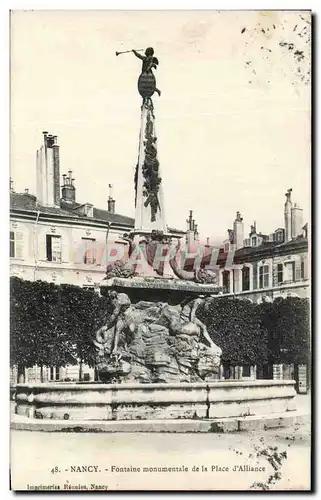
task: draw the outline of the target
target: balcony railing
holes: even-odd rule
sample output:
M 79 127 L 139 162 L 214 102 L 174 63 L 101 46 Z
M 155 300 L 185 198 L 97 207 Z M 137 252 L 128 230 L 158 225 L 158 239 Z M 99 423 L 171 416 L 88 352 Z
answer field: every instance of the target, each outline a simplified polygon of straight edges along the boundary
M 309 278 L 298 278 L 294 279 L 287 280 L 281 281 L 279 281 L 274 285 L 277 286 L 287 285 L 295 283 L 305 282 L 309 280 Z

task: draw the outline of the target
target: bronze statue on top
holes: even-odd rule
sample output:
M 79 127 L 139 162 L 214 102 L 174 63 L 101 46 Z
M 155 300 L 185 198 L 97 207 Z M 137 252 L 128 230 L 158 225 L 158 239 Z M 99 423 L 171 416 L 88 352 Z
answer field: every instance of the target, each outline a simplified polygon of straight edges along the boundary
M 133 49 L 129 51 L 116 52 L 116 56 L 126 53 L 133 52 L 137 58 L 143 61 L 142 64 L 142 70 L 138 80 L 138 89 L 139 93 L 143 98 L 145 100 L 150 99 L 155 91 L 160 97 L 161 91 L 156 88 L 156 81 L 155 77 L 153 73 L 153 69 L 157 69 L 159 63 L 158 59 L 154 55 L 154 50 L 152 47 L 148 47 L 145 51 L 145 55 L 138 54 L 144 50 L 140 49 L 137 50 Z
M 139 77 L 138 82 L 138 90 L 140 94 L 143 98 L 149 98 L 156 92 L 160 97 L 161 93 L 160 90 L 156 88 L 156 80 L 152 70 L 157 68 L 159 63 L 158 59 L 154 55 L 154 50 L 152 47 L 148 47 L 145 52 L 145 55 L 138 54 L 140 53 L 134 49 L 132 51 L 136 57 L 142 60 L 142 71 Z

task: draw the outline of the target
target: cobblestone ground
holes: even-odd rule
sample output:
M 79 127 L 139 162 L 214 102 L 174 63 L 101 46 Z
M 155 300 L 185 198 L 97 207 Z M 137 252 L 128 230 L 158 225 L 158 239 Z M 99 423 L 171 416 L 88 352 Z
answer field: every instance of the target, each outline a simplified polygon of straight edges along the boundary
M 252 489 L 289 490 L 308 490 L 310 486 L 310 425 L 298 425 L 290 428 L 251 432 L 222 434 L 134 434 L 56 433 L 12 431 L 11 438 L 12 485 L 14 489 L 24 489 L 36 486 L 41 488 L 55 485 L 65 490 L 76 489 L 107 488 L 111 490 L 148 490 L 152 489 L 167 490 L 248 490 Z M 298 396 L 298 407 L 309 410 L 309 399 L 305 396 Z M 94 466 L 98 468 L 92 472 L 82 472 L 77 467 Z

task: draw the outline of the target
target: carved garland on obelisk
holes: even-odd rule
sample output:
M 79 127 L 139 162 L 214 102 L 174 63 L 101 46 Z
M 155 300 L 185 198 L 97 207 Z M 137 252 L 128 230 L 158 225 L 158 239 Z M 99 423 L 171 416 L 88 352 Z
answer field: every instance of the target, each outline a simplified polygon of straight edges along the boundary
M 144 178 L 143 191 L 143 196 L 147 198 L 143 205 L 146 207 L 150 204 L 151 214 L 151 222 L 156 221 L 156 214 L 160 207 L 158 196 L 160 185 L 162 180 L 159 174 L 159 162 L 157 158 L 157 152 L 156 143 L 157 139 L 154 134 L 154 130 L 153 119 L 154 121 L 153 109 L 151 99 L 145 98 L 143 105 L 147 110 L 147 117 L 145 131 L 144 153 L 145 155 L 144 162 L 142 168 L 142 173 Z

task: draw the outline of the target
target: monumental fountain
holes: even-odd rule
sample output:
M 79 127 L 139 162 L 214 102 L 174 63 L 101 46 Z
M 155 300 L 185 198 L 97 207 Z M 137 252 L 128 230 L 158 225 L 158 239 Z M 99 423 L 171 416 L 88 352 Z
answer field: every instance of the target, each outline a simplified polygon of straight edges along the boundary
M 121 430 L 110 425 L 124 421 L 133 423 L 127 430 L 235 430 L 245 428 L 256 418 L 265 423 L 270 420 L 283 426 L 289 415 L 295 416 L 295 396 L 294 381 L 274 381 L 270 380 L 250 381 L 219 381 L 219 370 L 222 351 L 209 336 L 206 326 L 197 318 L 197 310 L 209 297 L 213 297 L 220 292 L 215 271 L 201 267 L 201 263 L 191 272 L 184 269 L 182 248 L 174 239 L 166 224 L 164 209 L 163 185 L 158 154 L 158 141 L 155 124 L 155 111 L 152 97 L 155 92 L 160 95 L 153 72 L 159 64 L 152 48 L 148 48 L 143 56 L 137 51 L 132 51 L 142 62 L 142 70 L 138 80 L 138 91 L 141 97 L 141 111 L 138 160 L 135 175 L 135 228 L 123 238 L 128 242 L 128 253 L 107 266 L 106 276 L 101 285 L 101 293 L 108 296 L 112 310 L 107 323 L 100 328 L 93 339 L 99 383 L 68 383 L 18 384 L 16 396 L 16 412 L 40 423 L 47 421 L 59 428 L 63 425 L 83 428 L 88 423 L 101 430 Z

